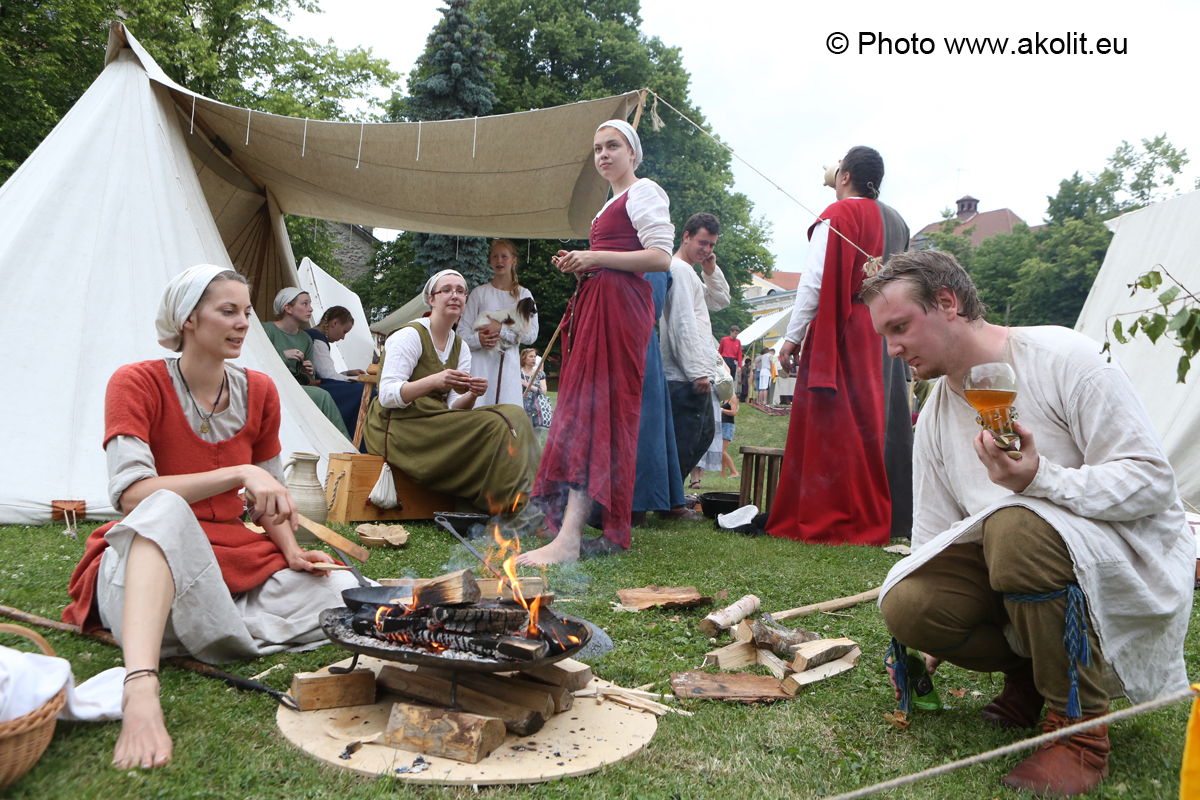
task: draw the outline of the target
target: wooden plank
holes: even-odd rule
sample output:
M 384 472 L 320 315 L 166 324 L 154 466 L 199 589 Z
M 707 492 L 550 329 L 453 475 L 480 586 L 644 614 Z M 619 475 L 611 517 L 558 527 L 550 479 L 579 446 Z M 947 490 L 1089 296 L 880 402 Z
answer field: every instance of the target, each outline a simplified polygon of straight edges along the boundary
M 315 522 L 309 519 L 302 514 L 297 513 L 299 525 L 325 543 L 340 550 L 347 555 L 361 562 L 366 562 L 369 558 L 370 554 L 368 550 L 360 545 L 349 540 L 324 525 Z
M 699 624 L 700 629 L 709 637 L 715 637 L 721 632 L 729 628 L 759 610 L 761 606 L 760 598 L 752 594 L 748 594 L 729 606 L 709 614 Z
M 779 448 L 762 447 L 754 446 L 741 446 L 738 451 L 744 455 L 778 456 L 781 457 L 785 454 L 785 449 Z
M 856 643 L 848 638 L 831 639 L 811 641 L 799 644 L 792 648 L 794 655 L 792 666 L 793 671 L 803 672 L 825 663 L 841 658 L 856 647 Z
M 737 670 L 757 663 L 757 649 L 752 642 L 736 642 L 705 654 L 704 666 L 716 666 L 725 670 Z
M 781 680 L 793 671 L 792 667 L 769 650 L 766 649 L 756 648 L 756 653 L 757 663 L 768 668 L 774 677 Z
M 347 674 L 333 674 L 318 672 L 294 674 L 289 693 L 299 706 L 301 711 L 305 711 L 371 704 L 375 702 L 376 685 L 374 672 L 369 669 L 358 668 Z
M 791 699 L 792 695 L 784 691 L 779 680 L 773 677 L 752 675 L 747 673 L 711 674 L 699 670 L 682 673 L 672 674 L 671 679 L 672 690 L 678 699 L 710 699 L 738 701 L 748 703 Z
M 878 599 L 880 592 L 880 587 L 865 592 L 851 596 L 772 613 L 772 617 L 778 621 L 807 616 L 814 613 L 825 611 L 835 611 L 849 608 L 862 603 Z
M 666 608 L 690 608 L 703 605 L 710 605 L 713 601 L 712 597 L 702 596 L 694 586 L 676 587 L 647 586 L 640 588 L 623 589 L 616 591 L 624 607 L 642 610 L 655 607 Z
M 826 663 L 803 672 L 795 672 L 785 678 L 782 682 L 782 688 L 790 694 L 795 695 L 801 687 L 846 671 L 854 667 L 857 663 L 861 655 L 861 650 L 857 647 L 838 659 Z
M 473 764 L 477 763 L 489 755 L 501 745 L 505 737 L 505 725 L 495 718 L 406 703 L 394 703 L 382 742 L 396 748 Z
M 546 719 L 542 714 L 526 707 L 494 698 L 470 688 L 459 685 L 455 698 L 464 710 L 473 713 L 500 719 L 507 729 L 519 735 L 529 735 L 540 730 Z M 451 680 L 406 670 L 390 664 L 381 669 L 377 678 L 377 685 L 384 690 L 404 697 L 443 707 L 451 705 Z
M 513 599 L 512 591 L 506 579 L 502 588 L 500 578 L 476 578 L 484 599 L 504 599 L 509 600 Z M 519 578 L 519 586 L 523 595 L 527 601 L 531 601 L 533 597 L 543 593 L 545 588 L 544 581 L 541 577 Z
M 555 703 L 547 685 L 515 680 L 498 676 L 477 674 L 459 673 L 459 687 L 465 686 L 502 701 L 525 707 L 542 714 L 543 718 L 548 719 L 555 713 Z M 418 667 L 417 673 L 437 677 L 445 677 L 445 670 L 427 667 Z
M 503 677 L 510 683 L 515 686 L 528 688 L 548 693 L 554 704 L 554 713 L 561 713 L 572 708 L 575 695 L 573 691 L 561 686 L 536 681 L 526 680 L 520 677 L 520 673 L 511 673 Z
M 539 681 L 563 687 L 572 692 L 586 687 L 593 679 L 592 668 L 586 664 L 568 658 L 551 664 L 527 670 L 522 670 L 521 675 L 527 677 L 534 678 Z

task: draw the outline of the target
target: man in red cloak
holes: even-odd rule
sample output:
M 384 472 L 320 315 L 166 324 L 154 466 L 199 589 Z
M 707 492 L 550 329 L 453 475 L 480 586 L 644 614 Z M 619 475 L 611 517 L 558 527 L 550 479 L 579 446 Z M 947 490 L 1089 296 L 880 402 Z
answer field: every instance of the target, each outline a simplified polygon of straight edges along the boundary
M 793 313 L 779 356 L 786 371 L 798 374 L 779 487 L 766 530 L 773 536 L 814 543 L 886 545 L 890 538 L 891 504 L 883 454 L 885 424 L 882 379 L 879 366 L 882 358 L 881 338 L 874 330 L 868 310 L 858 297 L 868 256 L 877 257 L 883 253 L 884 233 L 881 213 L 875 201 L 884 172 L 879 152 L 862 146 L 852 148 L 843 159 L 834 180 L 837 199 L 809 230 L 810 246 Z

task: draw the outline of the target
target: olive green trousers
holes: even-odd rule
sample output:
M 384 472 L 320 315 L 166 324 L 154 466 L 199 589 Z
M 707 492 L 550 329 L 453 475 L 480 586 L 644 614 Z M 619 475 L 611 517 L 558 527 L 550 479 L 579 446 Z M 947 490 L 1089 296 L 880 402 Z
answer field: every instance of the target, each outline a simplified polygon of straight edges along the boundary
M 1012 672 L 1032 658 L 1035 685 L 1051 709 L 1065 711 L 1070 688 L 1069 659 L 1063 643 L 1067 597 L 1037 602 L 1014 602 L 1003 598 L 1007 594 L 1040 594 L 1059 591 L 1077 582 L 1072 562 L 1063 538 L 1042 518 L 1026 508 L 1014 506 L 998 510 L 983 522 L 983 543 L 951 545 L 894 586 L 883 598 L 881 609 L 888 628 L 899 642 L 965 669 L 983 672 Z M 1109 695 L 1102 682 L 1102 659 L 1098 638 L 1089 618 L 1088 631 L 1092 666 L 1079 665 L 1079 703 L 1084 714 L 1104 713 L 1108 709 Z

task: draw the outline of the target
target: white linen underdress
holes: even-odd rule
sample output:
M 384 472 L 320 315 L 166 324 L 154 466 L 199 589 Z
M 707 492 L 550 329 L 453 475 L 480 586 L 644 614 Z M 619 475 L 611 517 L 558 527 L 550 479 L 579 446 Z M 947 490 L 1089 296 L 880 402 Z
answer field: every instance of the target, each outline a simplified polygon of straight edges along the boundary
M 350 574 L 336 571 L 325 577 L 285 568 L 272 574 L 264 584 L 238 595 L 230 594 L 207 538 L 189 505 L 177 494 L 162 489 L 147 497 L 125 518 L 108 531 L 97 578 L 96 599 L 102 623 L 122 642 L 125 574 L 129 548 L 135 533 L 156 543 L 165 555 L 176 586 L 176 596 L 164 633 L 162 657 L 187 654 L 209 663 L 252 658 L 285 650 L 305 652 L 328 642 L 317 620 L 321 610 L 344 605 L 340 592 L 358 585 Z M 208 418 L 209 432 L 200 432 L 201 418 L 180 378 L 177 358 L 165 359 L 180 405 L 197 436 L 211 443 L 231 438 L 245 425 L 247 413 L 247 378 L 244 368 L 227 362 L 226 371 L 229 408 Z M 110 500 L 119 511 L 121 495 L 133 482 L 157 476 L 151 447 L 132 435 L 115 436 L 106 446 Z M 281 457 L 257 464 L 282 483 Z
M 1196 546 L 1185 520 L 1173 472 L 1148 416 L 1129 379 L 1114 359 L 1110 364 L 1095 341 L 1064 327 L 1013 328 L 1009 360 L 1019 379 L 1015 405 L 1020 423 L 1031 431 L 1040 457 L 1037 474 L 1019 495 L 991 482 L 971 443 L 980 430 L 974 409 L 940 378 L 919 418 L 914 449 L 914 520 L 911 555 L 894 565 L 883 584 L 880 603 L 893 586 L 951 544 L 981 543 L 983 519 L 1001 507 L 1020 506 L 1033 510 L 1059 533 L 1068 548 L 1104 658 L 1114 668 L 1128 698 L 1136 704 L 1189 685 L 1182 650 L 1192 604 Z
M 536 341 L 539 331 L 538 318 L 536 314 L 531 318 L 529 330 L 522 336 L 515 336 L 509 326 L 501 326 L 499 340 L 494 348 L 483 348 L 480 344 L 479 335 L 472 327 L 476 319 L 481 313 L 509 308 L 523 298 L 532 298 L 531 292 L 525 287 L 519 287 L 519 298 L 514 300 L 509 291 L 497 289 L 487 282 L 478 286 L 472 291 L 465 305 L 457 333 L 472 352 L 472 376 L 488 378 L 488 389 L 474 404 L 475 409 L 498 404 L 522 405 L 522 389 L 520 375 L 520 351 L 522 345 L 530 345 Z M 503 382 L 498 381 L 501 369 L 505 372 Z M 497 401 L 497 385 L 502 395 Z

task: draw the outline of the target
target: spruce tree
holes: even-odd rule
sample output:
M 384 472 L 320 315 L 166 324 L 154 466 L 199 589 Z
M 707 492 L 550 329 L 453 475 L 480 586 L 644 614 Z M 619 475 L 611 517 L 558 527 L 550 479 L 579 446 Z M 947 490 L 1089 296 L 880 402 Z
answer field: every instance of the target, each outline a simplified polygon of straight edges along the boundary
M 495 101 L 492 79 L 499 56 L 495 52 L 492 38 L 484 29 L 486 19 L 475 10 L 473 0 L 450 0 L 442 11 L 443 19 L 430 34 L 425 51 L 409 77 L 410 96 L 392 103 L 392 118 L 427 121 L 466 118 L 489 115 Z M 446 267 L 458 269 L 465 276 L 469 289 L 492 280 L 492 271 L 489 265 L 490 246 L 487 239 L 418 233 L 413 236 L 415 263 L 429 275 Z

